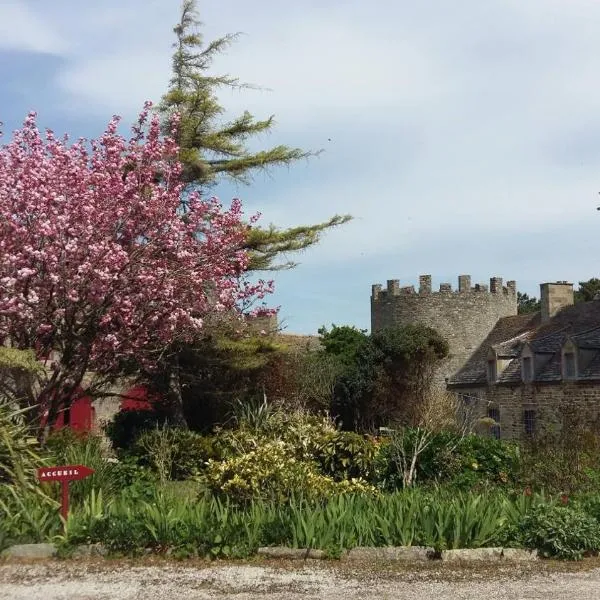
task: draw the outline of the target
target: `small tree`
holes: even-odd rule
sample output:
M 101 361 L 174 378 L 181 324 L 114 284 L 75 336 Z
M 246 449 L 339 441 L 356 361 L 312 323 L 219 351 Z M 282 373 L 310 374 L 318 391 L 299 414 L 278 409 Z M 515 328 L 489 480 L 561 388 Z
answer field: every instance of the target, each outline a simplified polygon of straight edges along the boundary
M 468 426 L 459 416 L 460 408 L 456 395 L 440 389 L 431 389 L 414 410 L 410 421 L 393 430 L 391 443 L 392 447 L 391 456 L 402 476 L 403 487 L 409 487 L 415 484 L 420 457 L 432 443 L 435 435 L 441 431 L 450 430 L 459 432 L 459 436 L 449 438 L 446 450 L 450 452 L 454 450 L 462 437 L 468 432 Z
M 434 330 L 420 324 L 411 324 L 374 332 L 356 347 L 348 356 L 352 356 L 336 385 L 333 411 L 341 420 L 346 428 L 369 430 L 392 422 L 401 423 L 410 421 L 430 391 L 434 374 L 440 360 L 448 355 L 448 343 Z
M 48 412 L 47 430 L 53 425 L 61 408 L 67 411 L 87 372 L 95 373 L 89 387 L 100 386 L 119 373 L 141 366 L 149 371 L 164 362 L 177 347 L 199 337 L 214 314 L 234 315 L 271 290 L 270 282 L 249 283 L 245 276 L 250 259 L 243 248 L 248 230 L 239 200 L 226 209 L 215 199 L 202 199 L 194 192 L 189 196 L 186 215 L 182 218 L 179 201 L 183 190 L 177 144 L 170 138 L 161 138 L 158 117 L 147 120 L 151 106 L 148 102 L 128 142 L 117 133 L 118 117 L 112 120 L 103 136 L 88 147 L 83 139 L 70 146 L 47 131 L 45 141 L 37 130 L 35 113 L 31 113 L 11 142 L 0 151 L 0 336 L 19 349 L 33 348 L 45 367 L 39 393 L 30 390 L 26 404 L 41 402 Z

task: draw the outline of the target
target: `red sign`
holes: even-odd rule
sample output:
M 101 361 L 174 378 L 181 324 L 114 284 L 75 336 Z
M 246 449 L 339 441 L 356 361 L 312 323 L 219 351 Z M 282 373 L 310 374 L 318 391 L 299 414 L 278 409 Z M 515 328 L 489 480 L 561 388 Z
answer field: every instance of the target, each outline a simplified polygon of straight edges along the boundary
M 67 481 L 84 479 L 88 476 L 93 474 L 94 470 L 82 465 L 69 465 L 65 466 L 61 466 L 38 468 L 38 479 L 43 482 L 48 481 Z
M 38 478 L 41 482 L 45 482 L 56 481 L 61 482 L 62 492 L 61 513 L 65 521 L 65 528 L 68 515 L 69 503 L 69 482 L 75 480 L 80 480 L 94 473 L 94 470 L 83 465 L 68 465 L 66 466 L 59 466 L 39 468 L 37 472 Z

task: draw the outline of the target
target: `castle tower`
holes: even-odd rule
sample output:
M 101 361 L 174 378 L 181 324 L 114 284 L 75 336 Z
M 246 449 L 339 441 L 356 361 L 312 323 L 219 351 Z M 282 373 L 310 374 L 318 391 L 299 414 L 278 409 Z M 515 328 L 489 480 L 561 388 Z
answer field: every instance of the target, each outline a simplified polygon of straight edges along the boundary
M 504 287 L 502 278 L 494 277 L 490 279 L 489 286 L 477 284 L 472 288 L 470 275 L 459 275 L 458 280 L 458 290 L 453 291 L 451 283 L 442 283 L 439 287 L 439 291 L 432 291 L 431 275 L 420 275 L 419 280 L 419 290 L 415 291 L 414 286 L 401 287 L 399 280 L 388 280 L 386 288 L 379 284 L 372 285 L 371 306 L 371 332 L 388 327 L 413 323 L 421 323 L 435 329 L 448 341 L 450 348 L 450 356 L 439 369 L 438 384 L 443 385 L 446 379 L 459 370 L 485 339 L 500 318 L 517 314 L 517 293 L 515 281 L 508 281 Z

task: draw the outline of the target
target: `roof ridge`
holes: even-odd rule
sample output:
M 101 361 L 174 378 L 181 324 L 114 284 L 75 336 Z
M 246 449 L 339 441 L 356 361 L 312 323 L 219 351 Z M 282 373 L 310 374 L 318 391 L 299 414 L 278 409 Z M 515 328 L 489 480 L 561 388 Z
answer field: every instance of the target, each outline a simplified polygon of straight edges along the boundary
M 570 338 L 575 338 L 589 333 L 598 330 L 600 330 L 600 324 L 596 326 L 591 328 L 568 336 Z

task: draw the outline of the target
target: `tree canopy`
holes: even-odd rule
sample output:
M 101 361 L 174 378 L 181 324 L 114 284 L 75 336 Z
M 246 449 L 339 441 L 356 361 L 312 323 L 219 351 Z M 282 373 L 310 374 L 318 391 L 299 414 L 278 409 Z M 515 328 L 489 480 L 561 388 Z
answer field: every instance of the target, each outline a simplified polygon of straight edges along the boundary
M 575 302 L 583 302 L 590 301 L 594 300 L 595 295 L 600 292 L 600 278 L 592 278 L 586 281 L 579 281 L 579 288 L 575 292 Z
M 251 283 L 246 277 L 250 257 L 243 248 L 247 226 L 239 200 L 226 209 L 216 200 L 190 194 L 186 219 L 180 217 L 181 169 L 174 140 L 162 137 L 157 115 L 148 122 L 151 105 L 147 104 L 129 141 L 117 134 L 118 118 L 113 119 L 100 139 L 88 145 L 83 139 L 71 145 L 48 131 L 44 139 L 37 128 L 35 112 L 31 114 L 9 144 L 0 148 L 0 337 L 19 349 L 35 349 L 36 357 L 45 362 L 41 392 L 33 385 L 26 396 L 29 404 L 41 402 L 49 412 L 49 427 L 62 407 L 67 409 L 86 372 L 93 372 L 99 382 L 131 365 L 152 370 L 181 344 L 192 343 L 204 330 L 207 321 L 222 313 L 234 317 L 241 309 L 271 292 L 272 284 L 261 280 Z M 156 172 L 164 174 L 158 183 Z
M 449 349 L 448 343 L 435 330 L 420 324 L 411 324 L 376 331 L 360 340 L 353 328 L 335 328 L 331 331 L 348 343 L 325 346 L 325 352 L 337 352 L 347 360 L 346 367 L 338 379 L 335 389 L 332 411 L 341 421 L 345 429 L 369 430 L 381 426 L 410 420 L 411 413 L 430 391 L 434 372 L 440 361 L 447 356 Z
M 541 307 L 540 300 L 534 297 L 530 297 L 525 293 L 517 292 L 517 308 L 518 314 L 527 314 L 534 313 L 540 311 Z
M 254 152 L 247 142 L 259 134 L 271 131 L 275 124 L 274 116 L 258 120 L 247 111 L 231 120 L 224 120 L 225 109 L 219 101 L 218 93 L 221 89 L 251 87 L 228 75 L 216 75 L 210 72 L 213 60 L 237 39 L 238 34 L 230 34 L 205 44 L 199 30 L 200 24 L 196 0 L 184 0 L 179 22 L 174 29 L 176 38 L 172 62 L 172 76 L 169 87 L 159 106 L 165 132 L 170 131 L 170 118 L 177 112 L 180 119 L 177 137 L 180 159 L 183 165 L 181 176 L 183 182 L 205 193 L 224 177 L 246 184 L 251 182 L 255 173 L 279 166 L 286 166 L 316 153 L 282 145 Z M 250 253 L 249 268 L 253 270 L 268 270 L 294 267 L 296 263 L 287 259 L 280 263 L 280 256 L 304 250 L 318 242 L 323 231 L 350 221 L 350 215 L 335 215 L 323 223 L 282 229 L 274 225 L 249 228 L 244 246 Z

